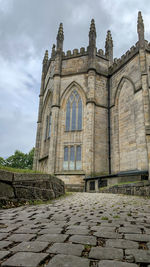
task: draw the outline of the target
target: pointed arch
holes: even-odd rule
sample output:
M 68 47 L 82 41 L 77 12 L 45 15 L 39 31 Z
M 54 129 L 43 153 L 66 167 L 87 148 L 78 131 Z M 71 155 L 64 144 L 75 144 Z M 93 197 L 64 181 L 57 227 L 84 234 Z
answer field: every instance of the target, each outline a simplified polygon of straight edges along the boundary
M 65 113 L 65 130 L 67 131 L 71 131 L 82 130 L 83 112 L 83 104 L 87 103 L 86 102 L 85 94 L 84 91 L 78 83 L 74 82 L 72 82 L 65 90 L 61 98 L 61 106 L 63 106 Z
M 121 81 L 118 87 L 118 90 L 116 98 L 116 103 L 118 111 L 118 123 L 119 143 L 120 165 L 120 170 L 124 171 L 128 170 L 137 169 L 137 152 L 136 139 L 135 118 L 135 114 L 134 91 L 134 87 L 133 82 L 129 79 L 124 77 Z
M 81 97 L 83 102 L 84 101 L 86 104 L 86 96 L 85 92 L 80 84 L 75 81 L 74 81 L 70 83 L 66 88 L 61 96 L 60 103 L 60 105 L 67 104 L 65 103 L 68 97 L 69 94 L 70 96 L 70 92 L 74 89 L 76 89 L 76 90 L 79 94 Z
M 119 82 L 115 93 L 114 100 L 114 105 L 118 105 L 118 101 L 121 90 L 123 87 L 123 85 L 126 81 L 129 82 L 132 86 L 134 94 L 136 91 L 135 86 L 132 80 L 132 79 L 127 76 L 123 76 Z

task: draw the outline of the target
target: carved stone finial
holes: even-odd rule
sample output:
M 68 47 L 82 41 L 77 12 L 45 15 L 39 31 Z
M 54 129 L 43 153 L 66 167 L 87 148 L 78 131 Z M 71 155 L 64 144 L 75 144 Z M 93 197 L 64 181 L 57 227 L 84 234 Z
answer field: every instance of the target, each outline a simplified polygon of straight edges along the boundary
M 56 53 L 55 48 L 56 47 L 54 43 L 52 47 L 51 57 L 54 58 Z
M 46 50 L 45 53 L 43 60 L 43 65 L 46 65 L 48 62 L 48 50 Z
M 63 29 L 63 25 L 61 22 L 60 24 L 57 36 L 57 50 L 61 50 L 62 52 L 63 48 L 64 34 Z
M 112 31 L 108 30 L 107 33 L 105 45 L 105 47 L 108 46 L 108 45 L 113 47 L 113 42 L 111 32 Z
M 93 18 L 91 21 L 91 22 L 89 34 L 89 47 L 96 47 L 96 31 L 95 22 Z
M 111 31 L 109 30 L 108 29 L 107 33 L 105 45 L 105 53 L 106 57 L 110 60 L 109 61 L 113 62 L 113 42 L 111 34 Z
M 139 46 L 140 48 L 144 48 L 145 43 L 144 38 L 144 24 L 141 11 L 139 11 L 138 14 L 137 29 L 139 40 Z

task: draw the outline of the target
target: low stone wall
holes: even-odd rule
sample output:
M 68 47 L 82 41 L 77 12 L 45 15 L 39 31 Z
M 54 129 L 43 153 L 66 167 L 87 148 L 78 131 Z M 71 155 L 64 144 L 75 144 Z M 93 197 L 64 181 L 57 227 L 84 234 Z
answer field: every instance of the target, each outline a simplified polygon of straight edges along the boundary
M 140 181 L 142 182 L 126 184 L 119 185 L 115 185 L 113 186 L 100 189 L 100 192 L 105 193 L 122 194 L 130 195 L 141 196 L 150 196 L 150 181 Z
M 39 199 L 44 200 L 48 200 L 53 199 L 62 195 L 65 193 L 65 189 L 64 182 L 59 179 L 56 177 L 48 174 L 26 173 L 15 173 L 2 170 L 0 170 L 0 200 L 13 200 L 17 201 L 28 200 L 35 200 Z

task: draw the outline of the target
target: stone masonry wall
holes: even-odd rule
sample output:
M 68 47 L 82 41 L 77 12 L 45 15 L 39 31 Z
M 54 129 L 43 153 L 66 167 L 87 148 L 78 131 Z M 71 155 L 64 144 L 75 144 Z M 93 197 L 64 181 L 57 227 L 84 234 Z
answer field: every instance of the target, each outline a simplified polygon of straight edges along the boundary
M 116 185 L 106 188 L 101 189 L 100 191 L 101 193 L 105 193 L 122 194 L 130 195 L 141 196 L 150 196 L 150 181 L 141 181 L 143 182 L 135 183 L 120 185 Z
M 146 142 L 145 137 L 145 127 L 142 95 L 141 84 L 139 64 L 139 56 L 137 55 L 117 72 L 112 76 L 111 81 L 111 133 L 111 148 L 112 168 L 112 172 L 122 171 L 135 169 L 144 170 L 148 169 L 147 154 Z
M 56 177 L 52 176 L 48 174 L 40 174 L 34 173 L 36 174 L 22 173 L 14 173 L 6 171 L 0 170 L 0 202 L 2 199 L 9 200 L 13 200 L 17 201 L 24 200 L 37 200 L 35 199 L 49 200 L 60 196 L 64 194 L 65 192 L 64 184 L 61 180 Z

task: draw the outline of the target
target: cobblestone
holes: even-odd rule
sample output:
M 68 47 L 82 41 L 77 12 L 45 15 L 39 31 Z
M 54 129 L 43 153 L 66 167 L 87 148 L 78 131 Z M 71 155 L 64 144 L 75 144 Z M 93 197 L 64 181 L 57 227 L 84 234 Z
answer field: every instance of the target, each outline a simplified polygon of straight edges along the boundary
M 51 204 L 45 204 L 34 206 L 26 206 L 5 210 L 0 210 L 0 265 L 3 267 L 7 266 L 42 267 L 55 267 L 59 266 L 84 267 L 144 267 L 150 267 L 150 199 L 129 196 L 106 194 L 101 194 L 75 193 L 67 198 L 53 201 Z

